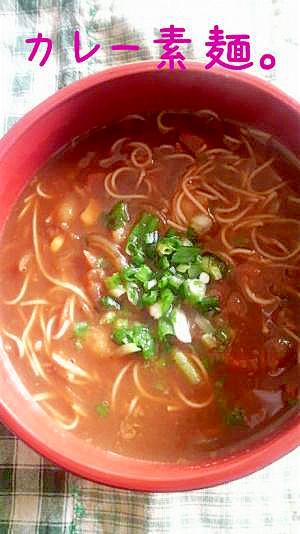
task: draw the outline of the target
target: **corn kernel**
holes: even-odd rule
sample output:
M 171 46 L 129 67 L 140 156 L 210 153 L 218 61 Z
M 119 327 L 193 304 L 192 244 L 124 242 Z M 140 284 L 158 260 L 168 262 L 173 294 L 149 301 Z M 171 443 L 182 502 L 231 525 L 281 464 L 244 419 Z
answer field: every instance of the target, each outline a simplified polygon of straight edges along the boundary
M 53 253 L 55 253 L 59 251 L 63 245 L 65 239 L 63 235 L 58 235 L 51 241 L 50 248 Z

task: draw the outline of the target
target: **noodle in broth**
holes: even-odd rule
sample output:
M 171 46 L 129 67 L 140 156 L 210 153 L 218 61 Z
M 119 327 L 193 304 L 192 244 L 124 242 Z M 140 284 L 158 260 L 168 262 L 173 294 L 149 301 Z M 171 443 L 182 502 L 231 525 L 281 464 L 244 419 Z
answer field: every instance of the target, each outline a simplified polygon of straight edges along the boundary
M 286 157 L 272 147 L 272 139 L 264 135 L 264 143 L 248 128 L 222 120 L 214 111 L 202 110 L 198 112 L 162 112 L 157 115 L 131 115 L 112 125 L 89 133 L 50 160 L 32 181 L 16 204 L 2 236 L 0 272 L 2 292 L 0 310 L 3 345 L 35 402 L 51 416 L 64 431 L 70 431 L 104 448 L 135 457 L 166 461 L 190 461 L 205 456 L 220 454 L 228 446 L 237 446 L 284 414 L 298 409 L 299 398 L 300 290 L 300 196 L 295 177 L 300 171 L 285 172 Z

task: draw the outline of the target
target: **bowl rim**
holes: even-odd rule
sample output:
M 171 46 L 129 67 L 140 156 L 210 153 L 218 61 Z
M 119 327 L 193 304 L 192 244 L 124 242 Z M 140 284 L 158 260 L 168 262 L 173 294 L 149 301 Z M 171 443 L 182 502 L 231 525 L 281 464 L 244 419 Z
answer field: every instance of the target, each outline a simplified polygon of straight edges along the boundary
M 300 418 L 296 417 L 294 422 L 268 439 L 234 455 L 212 462 L 208 465 L 189 465 L 153 462 L 126 457 L 98 449 L 101 457 L 101 467 L 77 462 L 66 453 L 51 448 L 37 435 L 23 425 L 15 414 L 0 400 L 0 416 L 2 421 L 21 439 L 37 452 L 68 471 L 92 481 L 120 488 L 141 491 L 175 491 L 196 489 L 213 486 L 245 476 L 266 466 L 296 448 L 300 443 Z M 117 65 L 78 80 L 58 91 L 39 104 L 18 121 L 0 141 L 0 159 L 14 144 L 17 138 L 20 139 L 34 123 L 51 112 L 53 108 L 62 106 L 69 100 L 99 84 L 140 73 L 150 72 L 158 66 L 154 60 Z M 300 105 L 297 101 L 269 83 L 251 74 L 240 72 L 229 72 L 221 68 L 214 68 L 214 74 L 219 77 L 242 81 L 275 97 L 287 105 L 300 117 Z M 186 61 L 186 67 L 195 73 L 206 72 L 204 64 L 194 61 Z M 113 458 L 113 467 L 109 464 Z
M 16 122 L 0 140 L 0 159 L 2 156 L 3 152 L 9 149 L 14 142 L 15 138 L 24 134 L 28 128 L 32 126 L 36 121 L 40 119 L 41 115 L 45 116 L 55 107 L 59 107 L 65 104 L 65 102 L 90 89 L 97 84 L 102 83 L 135 74 L 151 72 L 157 67 L 157 63 L 151 59 L 145 61 L 128 63 L 112 66 L 108 68 L 86 76 L 56 91 L 51 95 L 35 106 Z M 300 102 L 287 94 L 267 81 L 254 75 L 241 71 L 229 71 L 221 67 L 216 66 L 211 71 L 206 69 L 204 64 L 195 60 L 185 61 L 186 69 L 188 71 L 207 73 L 226 79 L 231 79 L 244 82 L 269 94 L 280 100 L 293 109 L 296 113 L 300 114 Z

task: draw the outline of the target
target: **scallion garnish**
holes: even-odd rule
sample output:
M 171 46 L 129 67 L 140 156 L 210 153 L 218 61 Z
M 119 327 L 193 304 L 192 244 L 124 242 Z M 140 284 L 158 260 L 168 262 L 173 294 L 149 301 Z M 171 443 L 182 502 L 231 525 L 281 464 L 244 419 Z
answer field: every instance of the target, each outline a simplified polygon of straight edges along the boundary
M 164 343 L 169 336 L 174 335 L 174 330 L 173 325 L 170 319 L 165 318 L 161 318 L 158 320 L 157 329 L 157 336 L 159 341 Z
M 120 310 L 121 308 L 121 306 L 119 302 L 115 299 L 109 296 L 104 296 L 99 299 L 99 304 L 105 307 L 106 308 L 114 310 Z
M 140 298 L 140 293 L 139 286 L 134 282 L 127 282 L 126 285 L 126 290 L 128 301 L 132 304 L 136 306 L 139 302 Z
M 106 417 L 109 413 L 110 406 L 108 401 L 103 401 L 96 406 L 96 411 L 99 416 L 103 418 Z
M 206 285 L 203 283 L 198 279 L 186 279 L 183 285 L 183 291 L 185 298 L 190 304 L 195 305 L 200 304 L 203 300 L 205 296 L 206 290 Z
M 142 305 L 145 306 L 149 306 L 153 304 L 157 301 L 158 297 L 158 291 L 154 289 L 147 292 L 146 292 L 142 295 L 141 300 Z
M 223 278 L 226 273 L 227 269 L 227 268 L 224 262 L 215 256 L 211 255 L 207 255 L 202 257 L 201 263 L 202 271 L 203 271 L 209 274 L 215 280 L 219 280 Z
M 172 305 L 175 299 L 175 295 L 173 293 L 170 288 L 166 288 L 161 291 L 160 298 L 160 303 L 161 307 L 162 315 L 166 315 L 171 311 L 172 307 Z
M 220 310 L 220 306 L 218 297 L 214 296 L 207 296 L 198 302 L 198 306 L 200 310 L 204 313 L 206 313 L 210 311 L 212 311 L 216 312 Z
M 104 280 L 109 295 L 100 298 L 100 303 L 118 312 L 125 297 L 132 306 L 143 306 L 157 323 L 156 338 L 165 348 L 174 336 L 184 343 L 191 343 L 192 337 L 184 306 L 191 306 L 203 314 L 219 311 L 219 299 L 215 296 L 208 296 L 205 291 L 212 280 L 220 280 L 226 272 L 226 267 L 223 261 L 212 254 L 203 255 L 197 241 L 196 234 L 191 230 L 185 235 L 180 234 L 173 229 L 168 230 L 163 236 L 158 234 L 159 218 L 149 213 L 143 213 L 129 234 L 125 249 L 129 257 L 128 265 Z M 131 324 L 127 322 L 117 325 L 118 321 L 114 321 L 113 340 L 124 347 L 121 352 L 125 354 L 128 345 L 128 354 L 139 351 L 147 358 L 152 358 L 155 352 L 154 336 L 147 326 L 135 323 Z M 202 343 L 211 349 L 226 345 L 224 332 L 217 333 L 213 327 L 211 332 L 202 332 Z M 124 203 L 117 203 L 109 215 L 109 224 L 119 224 L 119 219 L 128 222 Z
M 198 372 L 188 357 L 182 351 L 175 349 L 174 349 L 173 353 L 173 357 L 176 364 L 191 384 L 195 385 L 199 384 L 201 380 Z
M 116 203 L 110 211 L 104 217 L 105 222 L 108 228 L 113 230 L 117 230 L 124 227 L 129 220 L 130 220 L 128 210 L 127 204 L 121 201 Z
M 138 223 L 135 225 L 130 234 L 126 246 L 126 253 L 132 257 L 135 264 L 139 265 L 143 264 L 146 254 L 151 256 L 151 251 L 152 247 L 155 247 L 158 236 L 156 230 L 158 226 L 159 222 L 158 218 L 149 213 L 144 213 Z
M 196 260 L 200 253 L 200 249 L 198 247 L 192 246 L 180 246 L 172 256 L 171 262 L 176 265 L 190 263 Z
M 81 340 L 84 339 L 90 327 L 90 325 L 88 322 L 84 321 L 80 321 L 80 322 L 75 323 L 74 328 L 74 335 L 76 338 Z
M 136 324 L 126 326 L 116 327 L 113 333 L 113 337 L 114 341 L 120 345 L 135 344 L 141 350 L 143 355 L 145 359 L 150 359 L 154 356 L 155 352 L 155 343 L 154 338 L 149 328 L 145 325 L 138 323 L 134 323 Z
M 115 273 L 109 277 L 108 276 L 105 280 L 105 284 L 109 291 L 112 296 L 118 298 L 123 295 L 126 291 L 124 286 L 122 282 L 120 273 Z

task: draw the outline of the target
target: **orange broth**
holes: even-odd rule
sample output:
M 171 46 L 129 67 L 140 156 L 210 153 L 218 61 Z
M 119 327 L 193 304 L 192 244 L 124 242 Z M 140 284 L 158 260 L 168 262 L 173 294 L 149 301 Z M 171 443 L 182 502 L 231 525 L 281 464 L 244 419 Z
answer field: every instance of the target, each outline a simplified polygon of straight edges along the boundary
M 198 113 L 167 113 L 145 116 L 130 116 L 113 125 L 90 132 L 74 141 L 51 159 L 32 180 L 16 203 L 2 235 L 0 269 L 1 291 L 0 320 L 2 342 L 16 370 L 35 401 L 63 428 L 105 449 L 133 457 L 160 461 L 187 462 L 221 454 L 224 448 L 236 446 L 275 422 L 286 413 L 299 410 L 300 216 L 299 170 L 271 137 L 220 119 L 215 113 L 205 111 Z M 114 298 L 121 310 L 105 307 L 100 299 L 111 294 L 104 280 L 134 261 L 126 251 L 127 239 L 145 211 L 158 219 L 157 230 L 162 237 L 171 227 L 181 239 L 190 239 L 190 246 L 200 246 L 202 256 L 216 256 L 226 270 L 218 280 L 211 274 L 205 288 L 207 297 L 217 297 L 218 308 L 206 311 L 193 304 L 177 288 L 167 321 L 176 306 L 182 311 L 187 322 L 191 341 L 182 341 L 173 332 L 162 343 L 157 341 L 157 320 L 149 312 L 149 306 L 130 302 L 126 293 Z M 126 344 L 115 343 L 113 334 L 118 318 L 130 325 L 137 322 L 149 328 L 155 344 L 154 355 L 145 358 L 141 350 L 126 354 Z M 126 204 L 128 219 L 120 231 L 109 227 L 107 215 L 117 202 Z M 196 378 L 192 383 L 174 359 L 174 349 L 184 354 Z M 146 257 L 145 262 L 160 281 L 162 274 L 155 259 Z

